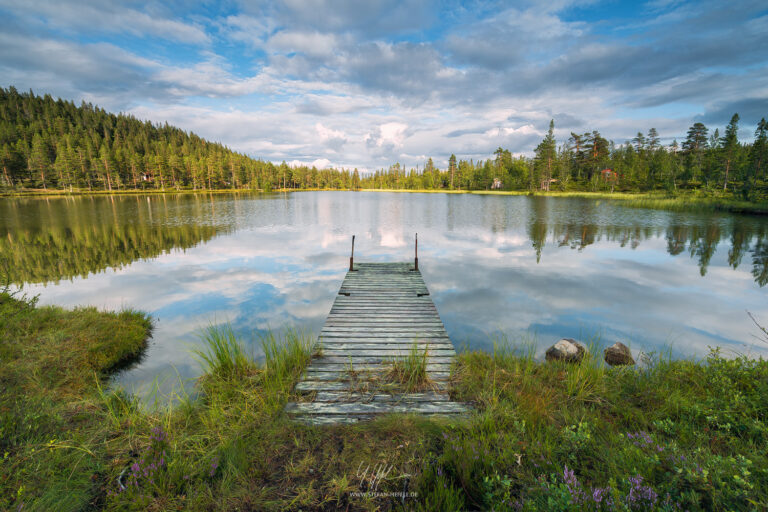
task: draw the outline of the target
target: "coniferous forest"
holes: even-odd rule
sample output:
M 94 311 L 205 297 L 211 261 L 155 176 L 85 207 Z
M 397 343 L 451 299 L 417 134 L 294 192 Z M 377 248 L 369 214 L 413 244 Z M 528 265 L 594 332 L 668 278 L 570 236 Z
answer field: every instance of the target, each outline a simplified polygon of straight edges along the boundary
M 452 154 L 446 169 L 437 168 L 430 157 L 423 168 L 409 169 L 399 163 L 363 176 L 356 170 L 318 169 L 314 167 L 278 165 L 238 153 L 219 143 L 212 143 L 179 128 L 142 121 L 130 115 L 112 114 L 84 101 L 79 107 L 70 101 L 20 92 L 13 87 L 0 88 L 0 187 L 7 190 L 37 189 L 94 190 L 147 190 L 282 189 L 358 189 L 560 191 L 667 192 L 695 191 L 751 201 L 763 200 L 768 194 L 768 123 L 764 118 L 756 125 L 753 143 L 740 143 L 738 136 L 740 118 L 736 113 L 722 131 L 695 121 L 686 133 L 664 146 L 655 127 L 639 133 L 631 140 L 618 144 L 603 137 L 598 131 L 571 133 L 567 141 L 557 141 L 552 120 L 547 135 L 535 149 L 535 157 L 515 156 L 511 150 L 499 147 L 492 158 L 478 161 L 458 159 Z M 514 148 L 514 152 L 526 152 L 530 148 Z

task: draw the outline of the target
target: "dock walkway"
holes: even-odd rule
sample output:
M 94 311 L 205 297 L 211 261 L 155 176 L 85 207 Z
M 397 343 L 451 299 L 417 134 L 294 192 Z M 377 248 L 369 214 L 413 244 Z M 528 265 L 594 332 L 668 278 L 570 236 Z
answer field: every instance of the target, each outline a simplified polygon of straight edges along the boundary
M 401 412 L 424 414 L 456 414 L 466 412 L 467 408 L 462 404 L 451 401 L 446 391 L 452 361 L 455 351 L 419 271 L 410 263 L 355 263 L 345 278 L 319 337 L 320 355 L 312 361 L 295 390 L 307 400 L 289 403 L 286 410 L 300 420 L 312 423 L 354 422 L 369 419 L 378 414 Z M 404 392 L 387 380 L 386 373 L 393 360 L 406 356 L 415 342 L 420 351 L 427 349 L 427 373 L 431 382 L 422 392 Z

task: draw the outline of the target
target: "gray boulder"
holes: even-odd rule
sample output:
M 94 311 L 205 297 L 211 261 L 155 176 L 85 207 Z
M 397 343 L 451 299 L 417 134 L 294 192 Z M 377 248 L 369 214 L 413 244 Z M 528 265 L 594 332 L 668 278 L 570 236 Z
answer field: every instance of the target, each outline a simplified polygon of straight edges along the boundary
M 629 348 L 620 342 L 616 342 L 614 345 L 604 350 L 604 358 L 605 362 L 612 366 L 629 365 L 634 365 L 635 361 L 632 356 Z
M 576 363 L 582 360 L 587 350 L 584 346 L 573 339 L 569 338 L 563 338 L 547 350 L 545 356 L 546 361 L 563 361 L 571 363 Z

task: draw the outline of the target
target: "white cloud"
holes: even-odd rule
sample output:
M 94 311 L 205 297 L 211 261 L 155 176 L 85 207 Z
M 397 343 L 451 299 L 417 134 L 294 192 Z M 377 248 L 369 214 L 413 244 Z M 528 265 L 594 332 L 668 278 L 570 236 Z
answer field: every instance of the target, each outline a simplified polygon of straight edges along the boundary
M 333 34 L 324 34 L 316 32 L 280 31 L 269 39 L 269 47 L 275 50 L 287 53 L 295 52 L 299 52 L 312 57 L 328 57 L 332 56 L 337 45 L 337 37 Z
M 119 2 L 48 0 L 40 0 L 33 2 L 17 2 L 10 0 L 0 0 L 0 8 L 7 9 L 31 24 L 42 22 L 48 26 L 78 33 L 126 33 L 136 36 L 149 35 L 179 42 L 195 44 L 207 44 L 211 40 L 200 25 L 171 19 L 174 13 L 159 8 L 155 5 L 149 5 L 143 11 L 119 5 Z
M 389 146 L 394 148 L 401 147 L 406 135 L 405 135 L 408 125 L 398 122 L 389 122 L 380 125 L 366 135 L 364 138 L 369 147 L 376 147 L 380 148 Z
M 275 28 L 275 20 L 271 18 L 263 16 L 252 16 L 244 14 L 229 15 L 218 23 L 219 28 L 223 35 L 226 39 L 245 43 L 251 47 L 256 48 L 262 48 L 265 44 L 266 39 Z
M 685 5 L 657 3 L 642 20 L 652 22 L 625 30 L 635 32 L 631 40 L 619 29 L 604 28 L 609 35 L 597 34 L 594 23 L 561 12 L 581 2 L 560 2 L 543 7 L 526 4 L 491 12 L 418 2 L 343 2 L 332 7 L 324 0 L 243 4 L 219 16 L 191 5 L 182 10 L 154 2 L 143 6 L 118 2 L 105 5 L 90 0 L 82 3 L 43 1 L 29 4 L 0 0 L 0 14 L 13 21 L 0 21 L 0 69 L 7 84 L 76 100 L 86 99 L 114 111 L 127 111 L 159 123 L 166 121 L 256 157 L 373 170 L 398 162 L 412 168 L 430 157 L 443 168 L 451 152 L 461 159 L 486 159 L 501 145 L 517 154 L 530 154 L 554 117 L 557 140 L 564 143 L 571 131 L 596 130 L 619 143 L 652 126 L 667 140 L 683 136 L 695 117 L 723 125 L 736 108 L 747 126 L 763 115 L 768 96 L 765 18 L 748 5 L 726 9 L 713 4 L 708 12 L 689 12 Z M 685 24 L 709 36 L 692 42 L 692 30 L 667 30 L 682 11 L 690 14 Z M 166 40 L 190 43 L 197 49 L 176 59 Z M 736 42 L 725 27 L 716 28 L 716 17 L 740 28 L 744 41 Z M 130 49 L 117 47 L 112 35 L 132 38 Z M 169 51 L 162 56 L 152 50 L 159 47 Z
M 341 149 L 347 141 L 345 134 L 341 131 L 328 128 L 319 122 L 314 126 L 320 139 L 326 146 L 337 152 L 341 150 Z

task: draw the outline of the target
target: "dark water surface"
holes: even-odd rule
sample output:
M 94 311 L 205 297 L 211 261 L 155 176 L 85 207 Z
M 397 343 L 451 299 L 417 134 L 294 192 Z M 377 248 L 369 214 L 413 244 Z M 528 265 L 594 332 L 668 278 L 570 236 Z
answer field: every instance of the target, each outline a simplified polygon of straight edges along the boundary
M 511 339 L 535 339 L 540 352 L 560 337 L 596 338 L 605 346 L 619 339 L 638 351 L 657 351 L 671 345 L 674 356 L 702 357 L 709 345 L 752 355 L 768 355 L 768 346 L 753 337 L 759 333 L 746 314 L 747 309 L 768 324 L 768 218 L 715 213 L 683 213 L 625 208 L 616 203 L 575 198 L 386 193 L 308 192 L 283 195 L 242 195 L 117 196 L 0 200 L 0 258 L 28 294 L 40 294 L 41 304 L 88 305 L 111 309 L 129 307 L 149 311 L 157 321 L 152 341 L 143 362 L 118 376 L 118 382 L 142 394 L 152 382 L 194 377 L 201 369 L 189 352 L 200 345 L 198 334 L 202 326 L 228 320 L 258 356 L 258 334 L 291 326 L 318 333 L 347 269 L 351 234 L 356 234 L 357 261 L 404 261 L 413 258 L 413 234 L 419 232 L 420 267 L 441 316 L 457 348 L 490 349 L 492 334 L 503 332 Z

